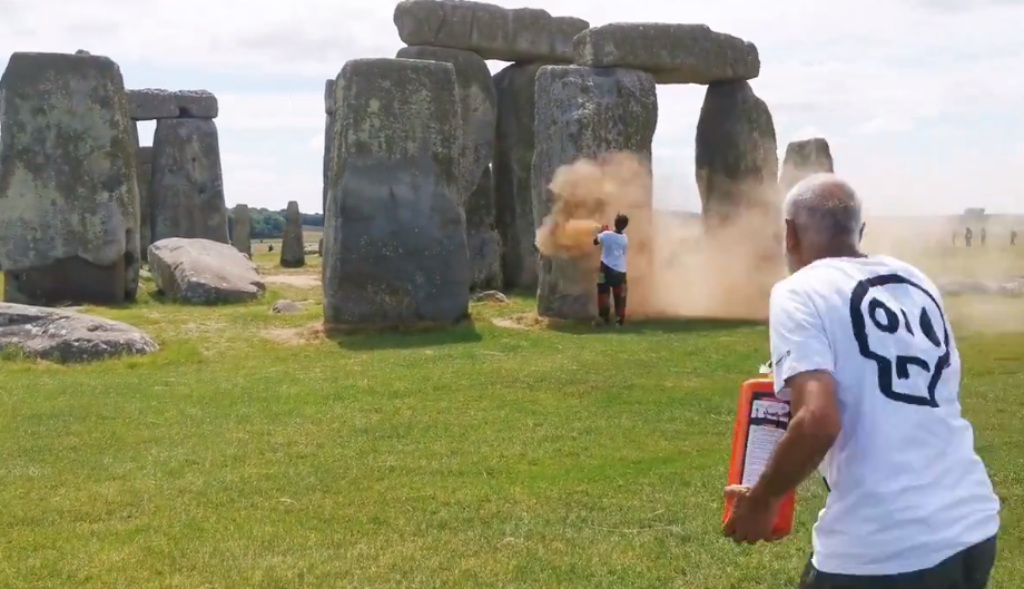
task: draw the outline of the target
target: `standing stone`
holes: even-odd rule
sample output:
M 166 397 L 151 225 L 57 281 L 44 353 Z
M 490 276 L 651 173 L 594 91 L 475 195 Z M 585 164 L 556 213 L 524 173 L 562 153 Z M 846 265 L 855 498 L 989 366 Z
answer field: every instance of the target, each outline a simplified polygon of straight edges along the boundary
M 716 277 L 719 295 L 714 303 L 732 316 L 753 319 L 767 318 L 767 305 L 772 285 L 784 276 L 784 267 L 781 224 L 781 199 L 778 189 L 778 161 L 775 132 L 771 113 L 765 103 L 755 95 L 746 81 L 709 84 L 697 125 L 696 138 L 696 179 L 702 203 L 705 247 L 728 260 L 729 268 Z
M 66 303 L 114 304 L 133 299 L 137 293 L 140 261 L 138 215 L 139 198 L 136 174 L 135 149 L 122 75 L 116 63 L 104 56 L 17 52 L 12 55 L 0 82 L 0 237 L 0 266 L 4 271 L 4 301 L 36 305 Z
M 458 192 L 461 179 L 462 139 L 458 87 L 454 69 L 450 64 L 431 61 L 395 59 L 358 59 L 347 62 L 338 77 L 336 100 L 337 129 L 325 226 L 324 293 L 325 324 L 394 325 L 421 323 L 450 323 L 467 317 L 471 277 L 466 238 L 465 219 Z
M 136 154 L 138 193 L 139 191 L 139 221 L 140 249 L 143 261 L 147 260 L 148 248 L 151 242 L 150 197 L 150 185 L 152 178 L 153 147 L 150 146 L 138 147 Z
M 238 251 L 251 257 L 252 252 L 251 245 L 251 216 L 247 205 L 243 204 L 239 204 L 234 207 L 233 214 L 233 229 L 231 237 L 231 243 Z
M 466 212 L 467 242 L 473 279 L 470 287 L 474 290 L 501 289 L 501 241 L 495 226 L 495 200 L 491 169 L 487 167 L 483 172 L 476 188 L 471 194 L 465 208 Z
M 512 64 L 493 76 L 497 94 L 498 107 L 495 152 L 493 164 L 493 178 L 495 190 L 495 209 L 497 229 L 502 243 L 502 274 L 505 289 L 535 290 L 537 286 L 537 251 L 535 247 L 535 230 L 532 197 L 532 169 L 535 140 L 534 119 L 535 86 L 537 72 L 544 64 Z
M 558 168 L 582 158 L 595 159 L 610 152 L 629 151 L 650 162 L 653 138 L 658 116 L 656 85 L 651 74 L 629 69 L 598 69 L 573 66 L 546 66 L 539 70 L 536 81 L 535 148 L 533 164 L 533 201 L 534 225 L 538 227 L 552 210 L 553 196 L 548 186 Z M 596 315 L 595 285 L 598 266 L 597 260 L 550 258 L 543 255 L 539 269 L 538 315 L 566 319 L 589 319 Z M 650 231 L 650 227 L 636 226 L 632 220 L 630 226 L 636 234 Z M 637 287 L 631 276 L 631 299 Z M 647 204 L 649 222 L 652 196 Z
M 587 21 L 572 17 L 554 17 L 545 10 L 530 8 L 511 9 L 478 1 L 450 0 L 403 0 L 397 4 L 394 13 L 394 21 L 402 41 L 408 45 L 423 45 L 472 51 L 483 58 L 516 62 L 570 63 L 573 58 L 573 38 L 590 26 Z
M 218 134 L 215 122 L 210 119 L 161 119 L 157 121 L 153 144 L 153 175 L 150 194 L 150 211 L 152 227 L 151 242 L 155 242 L 169 237 L 200 238 L 228 244 L 227 214 L 223 185 Z
M 484 59 L 469 51 L 420 46 L 402 48 L 397 54 L 397 58 L 429 60 L 450 63 L 454 68 L 459 89 L 460 109 L 462 120 L 463 152 L 462 157 L 464 175 L 460 190 L 462 197 L 466 200 L 477 187 L 485 170 L 493 161 L 495 137 L 497 98 L 491 74 Z
M 330 165 L 333 160 L 333 153 L 335 126 L 335 79 L 327 79 L 325 85 L 325 111 L 326 115 L 323 163 L 323 200 L 321 212 L 326 217 L 329 186 L 330 170 Z M 324 240 L 322 236 L 318 243 L 318 256 L 324 257 Z
M 282 243 L 280 255 L 280 266 L 287 268 L 298 268 L 305 266 L 305 260 L 302 219 L 297 201 L 290 201 L 287 205 Z
M 757 211 L 770 215 L 780 205 L 777 191 L 778 163 L 776 137 L 772 116 L 765 102 L 757 97 L 747 81 L 714 83 L 708 86 L 697 125 L 695 153 L 697 181 L 705 223 L 711 227 L 729 224 L 741 213 Z
M 332 152 L 334 141 L 334 115 L 335 107 L 334 103 L 335 87 L 335 80 L 330 79 L 325 82 L 325 110 L 326 116 L 323 161 L 323 200 L 321 212 L 325 212 L 328 198 L 330 163 L 332 160 Z
M 786 150 L 779 182 L 782 192 L 786 193 L 802 180 L 807 177 L 816 173 L 827 172 L 834 173 L 834 163 L 829 144 L 825 138 L 811 138 L 804 140 L 794 141 L 789 143 Z

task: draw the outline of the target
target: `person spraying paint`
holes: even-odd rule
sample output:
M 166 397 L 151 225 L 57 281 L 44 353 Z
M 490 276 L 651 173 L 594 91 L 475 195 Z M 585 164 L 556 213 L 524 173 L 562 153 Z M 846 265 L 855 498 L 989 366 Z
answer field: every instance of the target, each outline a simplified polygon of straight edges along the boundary
M 614 301 L 617 326 L 623 326 L 625 320 L 627 285 L 627 260 L 628 238 L 624 233 L 629 221 L 628 217 L 622 214 L 617 214 L 614 221 L 614 231 L 610 230 L 607 225 L 595 227 L 594 245 L 601 246 L 600 267 L 597 284 L 599 319 L 594 325 L 611 324 L 611 313 L 610 298 Z

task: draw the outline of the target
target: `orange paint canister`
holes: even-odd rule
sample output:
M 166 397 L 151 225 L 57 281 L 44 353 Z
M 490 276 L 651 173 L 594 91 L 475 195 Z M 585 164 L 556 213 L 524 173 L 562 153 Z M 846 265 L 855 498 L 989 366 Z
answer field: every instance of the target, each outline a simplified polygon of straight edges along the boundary
M 740 389 L 739 400 L 735 422 L 728 480 L 728 485 L 741 485 L 753 487 L 766 467 L 775 449 L 788 427 L 790 416 L 790 403 L 775 396 L 773 379 L 769 377 L 745 381 Z M 772 531 L 776 537 L 784 537 L 792 532 L 794 521 L 796 493 L 792 490 L 780 502 Z M 726 501 L 723 523 L 729 518 L 733 508 L 732 501 Z

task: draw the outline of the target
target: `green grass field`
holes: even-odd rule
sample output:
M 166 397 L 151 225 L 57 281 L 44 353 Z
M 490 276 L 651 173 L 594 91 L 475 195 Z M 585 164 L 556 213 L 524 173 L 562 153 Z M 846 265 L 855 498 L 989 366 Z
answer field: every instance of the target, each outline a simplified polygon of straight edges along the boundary
M 239 307 L 189 308 L 156 302 L 146 294 L 134 308 L 87 310 L 142 327 L 158 339 L 163 349 L 155 355 L 74 368 L 16 360 L 0 364 L 0 588 L 282 588 L 374 587 L 461 588 L 793 588 L 809 549 L 809 530 L 824 496 L 820 482 L 806 484 L 799 497 L 797 530 L 788 540 L 771 546 L 739 547 L 719 536 L 722 502 L 737 389 L 768 358 L 764 326 L 696 321 L 633 325 L 615 333 L 583 328 L 515 329 L 495 326 L 491 320 L 530 311 L 531 300 L 518 297 L 511 306 L 474 305 L 474 323 L 449 332 L 323 338 L 320 289 L 274 283 L 264 301 Z M 962 400 L 1005 508 L 1000 554 L 992 588 L 1024 588 L 1024 437 L 1015 429 L 1024 423 L 1024 299 L 950 302 L 965 367 Z M 948 256 L 949 268 L 978 269 L 985 253 L 960 250 Z M 271 315 L 268 307 L 282 297 L 306 304 L 302 315 Z M 278 274 L 276 252 L 255 256 L 266 274 Z M 1003 255 L 1008 265 L 1024 269 L 1024 250 Z M 311 267 L 288 274 L 318 274 L 319 258 L 310 257 Z

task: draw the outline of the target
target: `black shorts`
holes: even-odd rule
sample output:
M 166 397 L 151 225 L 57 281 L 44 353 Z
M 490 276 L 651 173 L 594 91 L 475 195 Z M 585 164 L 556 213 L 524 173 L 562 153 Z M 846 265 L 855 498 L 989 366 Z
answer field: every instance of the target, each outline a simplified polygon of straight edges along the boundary
M 943 561 L 932 568 L 900 574 L 879 576 L 861 576 L 832 574 L 817 571 L 809 561 L 800 582 L 799 589 L 986 589 L 996 556 L 996 536 L 968 548 Z
M 609 293 L 613 287 L 621 287 L 626 285 L 626 273 L 617 271 L 611 268 L 605 264 L 601 263 L 598 275 L 598 293 Z

